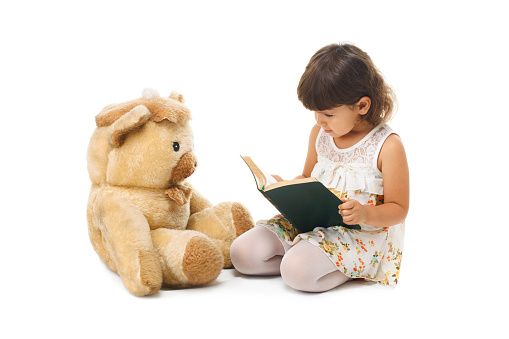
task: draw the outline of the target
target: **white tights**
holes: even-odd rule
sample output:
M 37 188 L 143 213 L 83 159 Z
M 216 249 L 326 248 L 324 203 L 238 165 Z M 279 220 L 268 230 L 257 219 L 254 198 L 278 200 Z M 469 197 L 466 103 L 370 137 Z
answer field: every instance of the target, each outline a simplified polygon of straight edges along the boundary
M 239 272 L 249 275 L 281 275 L 285 283 L 295 289 L 310 292 L 323 292 L 336 287 L 351 279 L 338 270 L 328 257 L 319 249 L 306 241 L 301 241 L 289 249 L 286 254 L 284 248 L 276 234 L 262 226 L 257 226 L 240 236 L 233 242 L 230 252 L 232 263 Z

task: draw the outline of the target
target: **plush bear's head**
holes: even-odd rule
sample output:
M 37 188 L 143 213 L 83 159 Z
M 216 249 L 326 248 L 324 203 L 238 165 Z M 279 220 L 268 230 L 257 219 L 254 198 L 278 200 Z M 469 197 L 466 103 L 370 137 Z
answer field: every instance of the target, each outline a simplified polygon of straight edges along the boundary
M 101 113 L 96 116 L 96 128 L 90 142 L 87 157 L 89 175 L 92 183 L 134 187 L 157 188 L 163 189 L 179 183 L 192 174 L 196 167 L 196 159 L 193 153 L 193 137 L 189 122 L 191 116 L 181 94 L 173 93 L 167 98 L 160 97 L 154 90 L 144 90 L 142 98 L 120 104 L 110 105 L 104 108 Z

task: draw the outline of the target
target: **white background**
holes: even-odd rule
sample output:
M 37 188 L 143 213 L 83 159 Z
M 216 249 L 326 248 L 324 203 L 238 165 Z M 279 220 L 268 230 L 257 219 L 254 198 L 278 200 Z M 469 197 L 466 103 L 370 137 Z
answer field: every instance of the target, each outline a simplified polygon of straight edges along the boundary
M 508 77 L 507 20 L 500 1 L 429 1 L 423 2 L 361 1 L 180 1 L 22 1 L 0 4 L 0 59 L 2 212 L 0 246 L 1 337 L 12 338 L 47 335 L 57 338 L 84 337 L 194 337 L 206 335 L 255 338 L 268 333 L 275 335 L 402 338 L 489 335 L 503 331 L 506 311 L 494 311 L 498 304 L 507 307 L 507 247 L 508 237 L 505 195 L 507 191 L 507 81 Z M 93 251 L 88 239 L 85 213 L 90 183 L 86 168 L 86 150 L 94 125 L 94 116 L 107 104 L 135 99 L 145 87 L 153 87 L 165 96 L 175 89 L 184 95 L 191 112 L 199 170 L 189 179 L 211 202 L 240 201 L 250 208 L 255 219 L 271 217 L 275 211 L 256 190 L 253 179 L 238 155 L 251 155 L 267 169 L 288 179 L 300 174 L 305 160 L 308 134 L 314 122 L 312 113 L 304 109 L 296 97 L 297 83 L 312 53 L 328 43 L 351 42 L 368 52 L 399 96 L 399 109 L 391 124 L 405 143 L 411 174 L 411 203 L 400 283 L 395 289 L 355 282 L 322 294 L 299 293 L 285 286 L 280 278 L 247 278 L 227 269 L 210 286 L 183 290 L 163 290 L 151 297 L 137 298 L 127 292 L 118 276 L 108 270 Z

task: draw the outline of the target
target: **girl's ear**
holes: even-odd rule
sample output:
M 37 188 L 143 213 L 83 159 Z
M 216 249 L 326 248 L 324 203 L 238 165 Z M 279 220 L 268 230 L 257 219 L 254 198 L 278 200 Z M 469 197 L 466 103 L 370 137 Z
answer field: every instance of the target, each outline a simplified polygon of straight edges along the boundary
M 359 114 L 362 115 L 363 115 L 367 114 L 371 105 L 371 100 L 369 97 L 365 96 L 358 101 L 356 106 Z

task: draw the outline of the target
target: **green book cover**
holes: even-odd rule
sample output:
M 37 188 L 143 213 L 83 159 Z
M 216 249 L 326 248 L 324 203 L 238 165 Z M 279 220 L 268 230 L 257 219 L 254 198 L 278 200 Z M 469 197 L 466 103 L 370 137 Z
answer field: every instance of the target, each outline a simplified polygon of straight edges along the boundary
M 280 182 L 276 182 L 273 178 L 263 171 L 248 157 L 242 157 L 254 175 L 259 190 L 293 226 L 297 228 L 301 234 L 310 231 L 317 227 L 341 226 L 353 229 L 360 229 L 360 225 L 350 225 L 344 224 L 341 216 L 338 212 L 338 206 L 343 203 L 339 198 L 315 178 L 299 179 Z

